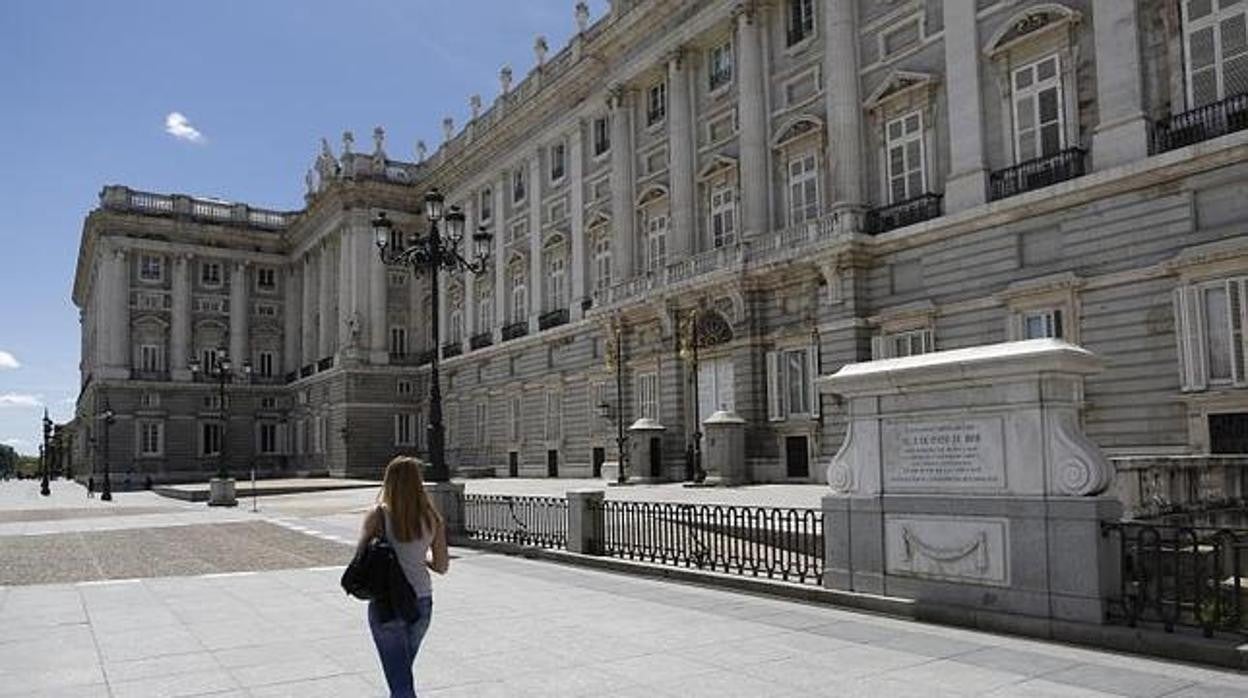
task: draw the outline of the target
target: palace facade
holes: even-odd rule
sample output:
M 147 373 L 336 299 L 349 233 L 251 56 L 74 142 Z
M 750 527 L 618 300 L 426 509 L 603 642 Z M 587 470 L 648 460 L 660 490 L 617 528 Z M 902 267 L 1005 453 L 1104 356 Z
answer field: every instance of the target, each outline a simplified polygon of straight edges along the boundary
M 733 411 L 747 421 L 747 464 L 753 481 L 817 481 L 844 434 L 844 407 L 814 390 L 813 380 L 848 363 L 1041 336 L 1060 337 L 1106 357 L 1108 369 L 1083 383 L 1084 430 L 1111 456 L 1167 457 L 1248 451 L 1248 30 L 1248 3 L 1226 0 L 944 0 L 616 0 L 608 15 L 591 24 L 582 5 L 573 14 L 579 32 L 556 54 L 538 39 L 534 67 L 516 85 L 506 68 L 491 104 L 473 96 L 470 120 L 460 129 L 448 118 L 441 146 L 406 163 L 388 156 L 380 128 L 369 152 L 356 152 L 349 133 L 335 154 L 327 142 L 309 175 L 306 209 L 281 213 L 223 201 L 106 187 L 84 226 L 73 296 L 82 318 L 82 391 L 73 428 L 78 460 L 162 480 L 202 479 L 225 459 L 235 471 L 375 476 L 390 455 L 424 449 L 428 361 L 440 351 L 449 460 L 461 473 L 589 477 L 615 456 L 617 427 L 646 417 L 664 427 L 656 472 L 632 474 L 682 480 L 698 423 L 717 410 Z M 423 278 L 380 263 L 369 221 L 382 210 L 406 233 L 423 232 L 422 195 L 434 186 L 495 238 L 486 273 Z M 432 346 L 429 283 L 440 283 L 441 346 Z M 224 387 L 205 375 L 226 347 L 235 373 Z M 108 430 L 98 416 L 106 403 L 116 416 Z

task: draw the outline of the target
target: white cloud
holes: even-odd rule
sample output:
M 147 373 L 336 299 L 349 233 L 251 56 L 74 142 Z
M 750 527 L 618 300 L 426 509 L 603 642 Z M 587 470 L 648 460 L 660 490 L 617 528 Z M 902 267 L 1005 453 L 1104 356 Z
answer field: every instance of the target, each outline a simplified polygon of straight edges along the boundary
M 13 393 L 2 393 L 0 396 L 0 408 L 7 407 L 38 407 L 43 404 L 40 396 L 36 395 Z
M 20 368 L 21 364 L 20 363 L 13 354 L 6 351 L 0 350 L 0 369 L 15 369 Z
M 11 438 L 2 440 L 0 443 L 16 448 L 19 446 L 27 445 L 28 442 L 23 439 L 17 438 Z
M 192 126 L 186 116 L 176 111 L 168 114 L 165 119 L 165 131 L 176 138 L 196 143 L 201 143 L 204 139 L 203 134 L 198 130 Z

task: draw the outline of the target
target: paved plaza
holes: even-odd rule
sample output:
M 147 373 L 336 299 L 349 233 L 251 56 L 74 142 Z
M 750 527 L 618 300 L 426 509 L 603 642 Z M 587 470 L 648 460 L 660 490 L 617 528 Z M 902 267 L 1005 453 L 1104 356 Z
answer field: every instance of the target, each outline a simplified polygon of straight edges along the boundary
M 258 509 L 221 510 L 162 499 L 150 493 L 119 493 L 112 505 L 84 499 L 81 488 L 58 482 L 49 501 L 37 496 L 37 483 L 0 483 L 0 691 L 0 696 L 384 696 L 383 678 L 365 625 L 363 604 L 345 596 L 336 583 L 368 492 L 340 492 L 261 499 Z M 1238 696 L 1248 694 L 1248 677 L 1236 673 L 912 622 L 817 606 L 453 548 L 452 572 L 436 581 L 435 617 L 416 669 L 420 695 L 441 696 L 908 696 L 977 695 L 1018 696 Z

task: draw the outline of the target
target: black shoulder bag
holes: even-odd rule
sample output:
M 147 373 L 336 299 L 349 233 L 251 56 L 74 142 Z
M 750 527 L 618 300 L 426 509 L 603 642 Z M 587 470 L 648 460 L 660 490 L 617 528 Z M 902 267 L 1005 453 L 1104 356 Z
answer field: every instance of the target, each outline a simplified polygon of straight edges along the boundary
M 358 599 L 376 602 L 379 606 L 383 620 L 398 616 L 412 623 L 419 615 L 415 595 L 399 563 L 396 552 L 385 535 L 386 526 L 384 512 L 378 511 L 382 524 L 382 535 L 371 537 L 366 544 L 358 549 L 343 574 L 340 583 L 345 592 Z

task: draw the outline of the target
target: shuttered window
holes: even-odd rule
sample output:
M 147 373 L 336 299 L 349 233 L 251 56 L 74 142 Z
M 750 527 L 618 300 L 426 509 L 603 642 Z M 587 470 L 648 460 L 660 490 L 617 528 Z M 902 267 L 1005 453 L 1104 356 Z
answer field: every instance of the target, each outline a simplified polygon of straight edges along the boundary
M 659 421 L 659 395 L 658 374 L 655 372 L 639 373 L 635 380 L 634 396 L 636 411 L 639 418 L 649 418 Z
M 1064 147 L 1064 115 L 1060 65 L 1059 57 L 1055 54 L 1015 70 L 1012 75 L 1016 151 L 1014 160 L 1018 163 L 1055 154 Z
M 814 344 L 808 347 L 768 352 L 766 358 L 768 397 L 768 416 L 771 421 L 781 421 L 795 416 L 818 417 L 820 413 L 818 392 L 814 382 L 819 376 L 818 349 Z
M 889 202 L 894 204 L 917 197 L 925 193 L 925 175 L 922 114 L 918 112 L 913 112 L 886 123 L 886 152 L 889 193 Z
M 919 329 L 893 333 L 882 333 L 872 338 L 872 358 L 875 360 L 891 358 L 898 358 L 934 352 L 934 342 L 932 330 L 928 328 Z
M 1248 20 L 1246 14 L 1248 3 L 1243 0 L 1183 0 L 1184 41 L 1189 107 L 1195 108 L 1248 91 Z
M 1248 386 L 1248 348 L 1245 344 L 1244 329 L 1246 323 L 1245 308 L 1248 303 L 1248 278 L 1238 277 L 1208 283 L 1181 287 L 1174 292 L 1174 311 L 1181 386 L 1184 391 L 1204 390 L 1209 387 Z

